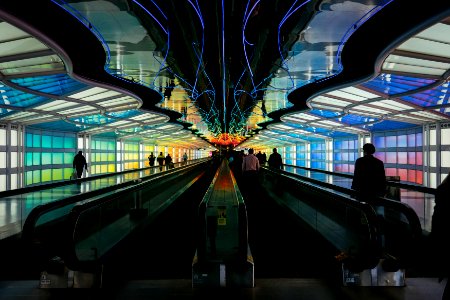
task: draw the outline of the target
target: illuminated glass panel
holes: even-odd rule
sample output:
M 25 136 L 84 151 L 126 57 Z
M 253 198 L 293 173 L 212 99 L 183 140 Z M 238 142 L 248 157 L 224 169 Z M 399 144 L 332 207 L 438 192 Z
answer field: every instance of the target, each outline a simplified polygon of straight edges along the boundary
M 386 95 L 392 95 L 401 93 L 417 89 L 424 86 L 427 86 L 435 82 L 435 80 L 422 78 L 403 76 L 391 74 L 386 74 L 384 73 L 379 75 L 374 79 L 360 85 L 370 89 Z
M 78 81 L 76 81 L 71 78 L 66 74 L 55 74 L 57 75 L 36 76 L 32 77 L 20 78 L 12 79 L 11 81 L 16 84 L 30 89 L 42 92 L 59 96 L 69 94 L 81 89 L 85 89 L 86 85 Z

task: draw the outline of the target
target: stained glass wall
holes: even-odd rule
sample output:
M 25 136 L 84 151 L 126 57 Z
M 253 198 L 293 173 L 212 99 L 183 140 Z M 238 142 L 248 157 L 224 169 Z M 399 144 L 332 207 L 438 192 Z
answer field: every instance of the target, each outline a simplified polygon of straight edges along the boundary
M 140 164 L 139 165 L 140 160 L 139 151 L 139 142 L 132 142 L 128 141 L 123 143 L 123 148 L 124 146 L 123 153 L 124 160 L 123 162 L 124 166 L 124 170 L 135 169 L 139 168 Z
M 401 181 L 406 181 L 419 184 L 423 184 L 423 136 L 422 127 L 412 129 L 381 132 L 375 132 L 372 136 L 372 140 L 376 150 L 375 156 L 384 162 L 387 176 L 399 176 Z
M 310 143 L 311 151 L 311 168 L 321 169 L 326 170 L 326 149 L 325 140 L 321 141 L 315 141 Z
M 91 160 L 90 158 L 91 163 L 90 174 L 95 175 L 116 172 L 116 139 L 112 138 L 107 138 L 97 137 L 93 136 L 91 140 L 91 147 L 90 152 Z
M 77 142 L 77 137 L 75 133 L 48 131 L 44 131 L 39 129 L 27 128 L 25 136 L 25 185 L 30 185 L 54 181 L 69 179 L 72 171 L 72 165 L 74 156 L 77 152 L 76 144 Z
M 295 164 L 296 156 L 296 147 L 294 146 L 287 146 L 289 147 L 285 147 L 285 154 L 284 163 L 286 164 L 293 165 Z
M 333 141 L 333 171 L 337 172 L 348 173 L 354 173 L 354 163 L 358 156 L 358 136 L 352 135 L 353 136 L 336 138 Z
M 309 160 L 308 153 L 308 148 L 306 143 L 300 143 L 296 144 L 296 165 L 299 166 L 303 167 L 307 167 L 308 165 L 307 161 Z

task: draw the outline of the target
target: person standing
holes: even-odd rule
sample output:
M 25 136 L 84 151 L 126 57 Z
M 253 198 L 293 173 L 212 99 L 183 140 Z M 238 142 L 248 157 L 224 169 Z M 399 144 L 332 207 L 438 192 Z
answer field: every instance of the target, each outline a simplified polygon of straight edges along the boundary
M 188 156 L 186 152 L 183 154 L 183 160 L 184 164 L 186 164 L 188 159 Z
M 384 163 L 372 155 L 376 152 L 374 144 L 366 143 L 363 147 L 364 156 L 359 158 L 355 161 L 354 174 L 351 187 L 356 193 L 356 198 L 365 201 L 378 197 L 384 196 L 386 192 L 386 178 L 385 174 Z
M 164 162 L 165 160 L 164 156 L 162 152 L 161 151 L 157 158 L 157 163 L 158 161 L 160 171 L 162 171 Z
M 172 165 L 172 158 L 169 153 L 168 155 L 167 153 L 167 157 L 166 155 L 165 160 L 166 170 L 170 169 Z
M 273 153 L 269 156 L 268 163 L 269 167 L 276 169 L 282 169 L 283 164 L 281 155 L 277 152 L 277 148 L 273 148 Z
M 152 152 L 148 157 L 149 163 L 150 166 L 154 166 L 155 161 L 155 157 Z
M 254 189 L 258 181 L 258 172 L 260 168 L 259 159 L 254 155 L 254 151 L 251 147 L 248 151 L 248 155 L 244 156 L 242 162 L 242 176 L 243 182 L 244 192 L 248 197 L 250 190 L 251 192 L 252 186 Z
M 75 168 L 77 173 L 77 177 L 80 178 L 81 178 L 83 173 L 83 169 L 86 169 L 86 173 L 87 171 L 87 163 L 85 158 L 83 155 L 81 149 L 75 156 L 73 160 L 73 168 Z

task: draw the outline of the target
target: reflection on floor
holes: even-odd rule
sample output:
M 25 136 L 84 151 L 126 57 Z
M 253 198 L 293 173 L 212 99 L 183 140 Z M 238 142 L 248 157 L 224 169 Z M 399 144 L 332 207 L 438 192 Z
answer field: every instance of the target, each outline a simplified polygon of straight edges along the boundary
M 125 299 L 129 300 L 148 299 L 156 300 L 171 299 L 206 299 L 210 300 L 231 299 L 244 300 L 248 299 L 257 300 L 288 300 L 292 299 L 323 300 L 340 300 L 344 299 L 353 300 L 440 300 L 444 286 L 444 282 L 439 283 L 436 278 L 413 278 L 407 279 L 407 287 L 353 287 L 333 286 L 318 279 L 257 279 L 255 288 L 233 289 L 224 288 L 210 289 L 192 289 L 190 280 L 186 279 L 172 280 L 151 280 L 133 281 L 114 289 L 38 289 L 38 281 L 0 281 L 0 300 L 33 299 L 43 300 L 48 299 L 85 299 Z

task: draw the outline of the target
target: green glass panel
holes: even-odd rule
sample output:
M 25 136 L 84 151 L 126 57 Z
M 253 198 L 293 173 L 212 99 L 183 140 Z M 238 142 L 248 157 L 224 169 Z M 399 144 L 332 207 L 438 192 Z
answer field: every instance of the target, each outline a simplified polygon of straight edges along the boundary
M 91 148 L 92 150 L 97 149 L 96 146 L 97 146 L 97 142 L 95 140 L 91 140 Z
M 32 172 L 32 178 L 33 176 L 32 181 L 34 183 L 40 183 L 41 181 L 41 170 L 35 170 L 33 171 Z
M 66 153 L 68 152 L 64 153 L 64 164 L 72 164 L 73 162 L 74 155 L 71 153 Z
M 107 142 L 105 141 L 101 141 L 101 144 L 100 149 L 103 150 L 107 150 Z
M 107 153 L 101 153 L 101 160 L 102 162 L 107 161 L 107 156 L 108 158 Z
M 108 153 L 108 157 L 107 161 L 112 162 L 116 161 L 115 160 L 115 153 Z
M 59 136 L 53 136 L 53 147 L 56 148 L 63 148 L 64 142 L 64 141 L 63 137 Z
M 33 153 L 29 152 L 27 154 L 26 152 L 25 159 L 25 165 L 28 166 L 32 166 L 33 164 Z
M 53 164 L 63 164 L 63 153 L 53 153 Z
M 96 160 L 97 162 L 101 162 L 101 153 L 96 153 Z
M 43 135 L 42 138 L 42 148 L 50 148 L 54 147 L 52 145 L 52 137 L 47 135 Z
M 27 171 L 26 174 L 26 185 L 30 185 L 33 184 L 33 171 Z
M 63 169 L 52 169 L 52 176 L 53 180 L 62 180 L 63 178 Z
M 115 145 L 117 144 L 113 141 L 109 141 L 108 144 L 108 150 L 112 150 L 111 151 L 115 150 Z
M 52 174 L 51 169 L 44 169 L 46 170 L 42 170 L 42 180 L 40 181 L 45 182 L 50 181 L 52 180 L 51 176 Z
M 73 171 L 73 168 L 64 168 L 64 179 L 70 179 L 70 177 Z
M 36 134 L 33 134 L 33 147 L 41 147 L 41 136 Z
M 52 153 L 42 153 L 42 165 L 47 165 L 52 163 Z
M 27 133 L 26 135 L 26 139 L 25 143 L 26 142 L 25 146 L 28 147 L 33 147 L 33 135 L 31 133 Z
M 76 148 L 76 141 L 75 137 L 71 137 L 65 136 L 64 139 L 64 148 Z
M 35 152 L 32 153 L 33 157 L 33 165 L 41 165 L 41 153 Z

